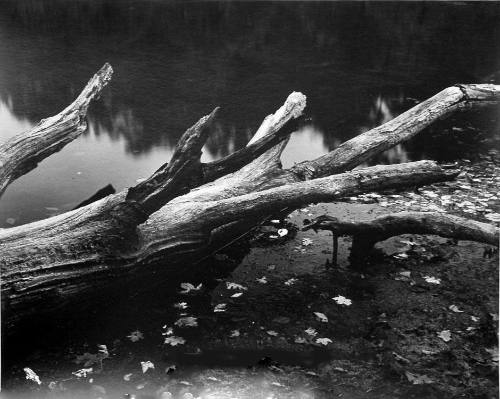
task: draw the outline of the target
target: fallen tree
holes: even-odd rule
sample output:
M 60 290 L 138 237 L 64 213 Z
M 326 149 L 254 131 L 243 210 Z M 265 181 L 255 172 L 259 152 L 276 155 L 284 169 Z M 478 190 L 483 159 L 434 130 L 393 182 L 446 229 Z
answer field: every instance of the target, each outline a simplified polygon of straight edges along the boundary
M 332 232 L 333 238 L 333 263 L 336 263 L 338 244 L 336 239 L 340 236 L 352 236 L 351 260 L 359 263 L 368 255 L 375 244 L 391 237 L 406 234 L 435 235 L 458 240 L 466 240 L 480 242 L 499 247 L 500 229 L 490 224 L 438 212 L 413 212 L 398 212 L 354 221 L 342 219 L 327 215 L 321 215 L 305 225 L 303 230 L 327 230 Z
M 291 210 L 310 203 L 333 200 L 370 191 L 407 188 L 453 179 L 459 171 L 442 168 L 431 160 L 395 165 L 369 167 L 348 172 L 371 156 L 411 137 L 434 120 L 460 108 L 499 101 L 500 86 L 488 85 L 470 85 L 449 88 L 384 125 L 350 140 L 327 155 L 286 169 L 281 168 L 280 155 L 286 145 L 289 134 L 295 130 L 306 105 L 306 97 L 300 93 L 292 93 L 282 107 L 266 118 L 252 139 L 246 147 L 220 160 L 205 164 L 200 162 L 201 151 L 217 113 L 217 108 L 186 131 L 179 141 L 170 162 L 161 166 L 151 177 L 133 187 L 69 212 L 47 219 L 0 231 L 0 253 L 2 300 L 4 327 L 9 329 L 23 318 L 59 308 L 69 303 L 85 301 L 94 294 L 146 276 L 190 275 L 199 264 L 192 262 L 203 255 L 213 240 L 241 223 L 247 224 L 284 209 Z M 59 129 L 59 115 L 41 122 L 45 135 L 26 133 L 13 139 L 13 143 L 22 142 L 25 148 L 38 147 L 41 139 L 45 147 L 56 148 L 76 137 L 74 131 L 80 131 L 88 103 L 83 107 L 77 107 L 77 124 L 73 122 L 66 138 L 50 133 Z M 35 158 L 30 151 L 14 151 L 9 144 L 1 149 L 3 164 L 26 165 L 33 158 L 37 162 L 54 151 L 37 152 Z M 111 67 L 106 65 L 91 81 L 79 98 L 92 87 L 92 98 L 96 97 L 111 75 Z M 20 166 L 20 173 L 13 167 L 3 175 L 2 188 L 28 169 Z

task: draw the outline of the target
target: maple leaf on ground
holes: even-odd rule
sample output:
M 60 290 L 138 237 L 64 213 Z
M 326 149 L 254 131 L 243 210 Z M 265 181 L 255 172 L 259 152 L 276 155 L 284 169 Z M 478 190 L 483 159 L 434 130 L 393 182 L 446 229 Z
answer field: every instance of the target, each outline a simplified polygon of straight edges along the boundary
M 332 343 L 332 340 L 328 338 L 317 338 L 316 341 L 316 343 L 321 344 L 326 346 L 327 345 L 330 343 Z
M 179 327 L 194 327 L 198 326 L 197 318 L 190 316 L 186 317 L 183 317 L 177 320 L 174 324 Z
M 299 280 L 295 278 L 291 278 L 287 280 L 284 283 L 285 285 L 290 286 L 294 284 Z
M 449 309 L 452 311 L 456 313 L 462 313 L 465 312 L 461 310 L 455 305 L 451 305 L 450 304 Z
M 314 328 L 310 327 L 308 329 L 304 330 L 308 335 L 313 336 L 313 337 L 317 335 L 317 331 Z
M 230 289 L 237 290 L 247 290 L 247 287 L 244 286 L 240 284 L 232 282 L 226 282 L 226 285 L 227 289 L 232 290 Z
M 336 297 L 332 298 L 337 304 L 341 305 L 350 306 L 352 303 L 351 299 L 349 299 L 343 296 L 339 295 Z
M 303 238 L 301 242 L 302 246 L 309 246 L 314 242 L 309 238 Z
M 188 306 L 189 305 L 185 302 L 178 302 L 180 303 L 176 303 L 173 305 L 174 307 L 175 308 L 183 310 L 187 308 Z
M 279 237 L 283 237 L 287 235 L 288 234 L 288 230 L 286 228 L 282 228 L 278 230 L 277 233 Z
M 202 287 L 202 283 L 201 283 L 197 286 L 192 285 L 194 284 L 188 283 L 181 283 L 180 286 L 182 289 L 181 294 L 186 294 L 193 291 L 200 291 Z
M 217 304 L 214 308 L 214 312 L 225 312 L 226 310 L 226 304 L 224 303 L 219 303 L 221 304 Z
M 148 361 L 142 362 L 141 360 L 140 365 L 141 363 L 142 372 L 145 373 L 150 369 L 155 369 L 155 368 L 154 364 L 150 361 Z
M 184 338 L 175 336 L 170 336 L 166 338 L 165 339 L 164 343 L 173 346 L 182 345 L 186 342 Z
M 428 384 L 430 384 L 434 382 L 434 381 L 430 379 L 427 375 L 422 375 L 410 373 L 411 372 L 406 371 L 405 374 L 409 382 L 410 382 L 415 385 Z
M 78 378 L 86 378 L 88 374 L 94 373 L 93 372 L 93 368 L 83 368 L 81 369 L 71 373 L 74 375 Z
M 143 333 L 138 330 L 132 332 L 126 337 L 129 338 L 131 342 L 136 342 L 140 340 L 144 339 Z
M 434 284 L 441 284 L 441 280 L 432 276 L 423 276 L 423 278 L 427 283 Z
M 327 323 L 328 321 L 328 319 L 326 315 L 320 312 L 314 312 L 315 315 L 319 321 Z
M 451 340 L 451 334 L 450 330 L 444 330 L 438 333 L 437 332 L 437 336 L 443 340 L 443 341 L 448 342 Z
M 23 369 L 26 375 L 26 379 L 29 380 L 33 381 L 39 385 L 41 385 L 42 384 L 40 379 L 38 375 L 30 368 L 27 367 Z

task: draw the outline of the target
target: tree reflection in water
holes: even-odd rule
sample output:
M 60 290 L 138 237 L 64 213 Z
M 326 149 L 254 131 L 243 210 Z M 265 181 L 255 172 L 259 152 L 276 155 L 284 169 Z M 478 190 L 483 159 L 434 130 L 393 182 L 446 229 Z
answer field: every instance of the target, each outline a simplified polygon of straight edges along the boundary
M 36 181 L 25 177 L 9 188 L 0 204 L 0 224 L 14 209 L 25 208 L 23 222 L 44 216 L 39 211 L 27 218 L 25 211 L 34 207 L 57 207 L 78 202 L 110 182 L 118 189 L 131 184 L 144 173 L 157 167 L 159 154 L 168 159 L 173 147 L 184 130 L 218 104 L 222 107 L 218 123 L 205 147 L 204 160 L 219 158 L 245 145 L 264 117 L 275 110 L 294 89 L 308 95 L 308 114 L 313 120 L 294 136 L 283 162 L 289 164 L 324 153 L 357 134 L 389 119 L 414 105 L 414 98 L 423 99 L 456 82 L 480 82 L 500 68 L 498 31 L 500 12 L 499 3 L 481 3 L 457 5 L 434 3 L 213 2 L 198 3 L 100 0 L 85 2 L 23 0 L 4 2 L 0 10 L 0 138 L 5 139 L 43 118 L 58 112 L 72 100 L 91 75 L 107 60 L 117 70 L 112 83 L 89 114 L 91 129 L 71 147 L 111 159 L 115 163 L 96 162 L 88 168 L 107 167 L 100 171 L 88 171 L 86 179 L 68 176 L 68 167 L 56 168 L 49 165 L 68 165 L 78 162 L 67 148 L 41 164 Z M 427 142 L 427 154 L 417 139 L 389 151 L 373 162 L 399 162 L 427 157 L 434 144 Z M 22 199 L 33 184 L 44 201 L 42 205 Z M 440 152 L 432 149 L 434 158 L 440 159 Z M 59 192 L 64 186 L 72 195 Z

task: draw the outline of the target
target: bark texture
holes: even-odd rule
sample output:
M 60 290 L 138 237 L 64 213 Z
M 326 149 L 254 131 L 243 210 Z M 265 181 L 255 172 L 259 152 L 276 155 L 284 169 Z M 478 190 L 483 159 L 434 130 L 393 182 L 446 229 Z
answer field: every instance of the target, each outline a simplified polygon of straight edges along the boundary
M 58 114 L 41 121 L 32 129 L 15 136 L 0 145 L 0 196 L 11 182 L 35 168 L 40 161 L 63 148 L 67 144 L 83 133 L 87 129 L 86 117 L 89 104 L 98 97 L 111 78 L 113 73 L 112 67 L 106 63 L 89 81 L 81 93 L 74 102 Z
M 321 216 L 312 221 L 303 229 L 329 230 L 338 235 L 360 236 L 366 237 L 365 241 L 375 243 L 402 234 L 423 234 L 438 235 L 443 237 L 481 242 L 495 246 L 499 246 L 499 235 L 500 229 L 490 224 L 438 212 L 399 212 L 363 220 L 343 220 L 326 215 Z
M 371 167 L 347 172 L 371 156 L 414 135 L 434 119 L 470 103 L 498 100 L 499 86 L 482 85 L 450 88 L 421 104 L 397 121 L 365 133 L 361 139 L 327 155 L 286 170 L 281 167 L 280 156 L 306 105 L 306 97 L 300 93 L 292 93 L 281 108 L 267 117 L 246 147 L 219 161 L 203 164 L 198 160 L 218 109 L 202 118 L 182 136 L 169 163 L 162 166 L 149 178 L 136 186 L 69 212 L 22 226 L 0 230 L 0 257 L 4 327 L 10 328 L 23 318 L 59 308 L 73 301 L 84 301 L 97 292 L 146 276 L 190 275 L 200 265 L 193 261 L 202 256 L 214 237 L 221 237 L 230 228 L 254 221 L 278 211 L 299 207 L 312 202 L 327 201 L 370 191 L 404 188 L 452 179 L 459 172 L 445 169 L 430 160 L 397 165 Z M 9 168 L 0 172 L 3 189 L 14 179 L 27 171 L 26 166 L 38 162 L 77 136 L 85 126 L 84 117 L 89 101 L 96 96 L 110 77 L 111 67 L 105 65 L 89 84 L 77 101 L 56 117 L 41 122 L 34 130 L 38 134 L 27 134 L 2 147 L 2 163 Z M 51 150 L 25 150 L 47 146 L 46 136 L 58 136 L 51 143 Z M 346 173 L 334 175 L 341 170 Z M 17 161 L 18 156 L 26 161 Z

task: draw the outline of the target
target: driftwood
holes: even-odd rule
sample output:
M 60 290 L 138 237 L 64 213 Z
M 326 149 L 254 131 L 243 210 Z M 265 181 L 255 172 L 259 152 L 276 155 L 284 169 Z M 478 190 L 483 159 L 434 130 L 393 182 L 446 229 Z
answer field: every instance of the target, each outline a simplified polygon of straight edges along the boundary
M 466 240 L 480 242 L 499 247 L 500 229 L 490 224 L 438 212 L 399 212 L 360 220 L 344 220 L 326 215 L 322 215 L 304 225 L 303 230 L 328 230 L 332 232 L 334 245 L 333 252 L 333 263 L 336 263 L 337 247 L 337 236 L 353 236 L 351 259 L 358 262 L 369 254 L 374 245 L 391 237 L 406 234 L 435 235 L 458 240 Z
M 69 212 L 26 225 L 0 230 L 0 256 L 3 317 L 5 328 L 10 328 L 23 318 L 56 309 L 69 303 L 86 301 L 93 294 L 148 276 L 189 276 L 199 264 L 192 262 L 204 254 L 215 236 L 220 237 L 229 229 L 245 221 L 251 221 L 284 209 L 292 209 L 311 203 L 336 199 L 369 191 L 399 189 L 453 179 L 459 171 L 444 169 L 430 160 L 397 165 L 369 167 L 351 172 L 347 171 L 388 146 L 380 142 L 386 140 L 390 146 L 411 137 L 406 133 L 410 127 L 413 135 L 431 122 L 434 116 L 442 116 L 458 108 L 499 100 L 500 87 L 491 85 L 477 85 L 450 88 L 418 106 L 418 110 L 394 122 L 385 131 L 382 126 L 371 136 L 369 132 L 357 137 L 363 144 L 355 151 L 346 143 L 346 157 L 338 147 L 335 157 L 329 155 L 282 170 L 279 158 L 286 144 L 288 135 L 293 132 L 306 105 L 306 97 L 300 93 L 293 93 L 276 113 L 267 117 L 250 142 L 245 148 L 221 160 L 204 164 L 200 162 L 201 149 L 208 135 L 217 110 L 202 118 L 182 136 L 169 163 L 162 166 L 149 178 L 133 187 Z M 9 150 L 10 146 L 2 146 L 2 161 L 4 165 L 30 165 L 55 151 L 37 152 L 34 158 L 30 147 L 39 147 L 40 135 L 25 134 L 20 136 L 26 149 L 21 152 Z M 58 129 L 58 116 L 41 122 L 44 132 L 43 145 L 49 147 L 68 142 L 77 136 L 73 132 L 80 128 L 88 103 L 79 109 L 77 125 L 73 124 L 68 138 L 53 138 L 52 129 Z M 3 188 L 27 169 L 23 166 L 18 173 L 13 166 L 0 175 Z M 107 64 L 89 83 L 96 79 L 103 82 L 92 92 L 97 94 L 108 79 L 111 69 Z

